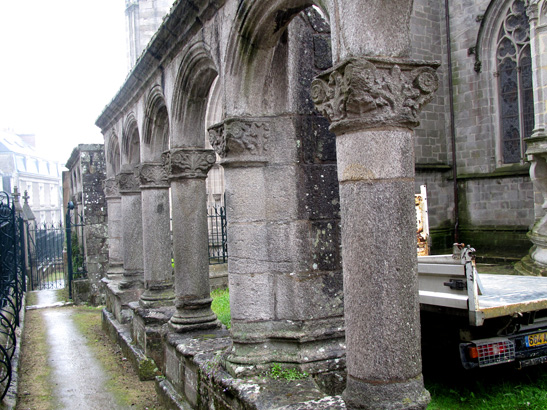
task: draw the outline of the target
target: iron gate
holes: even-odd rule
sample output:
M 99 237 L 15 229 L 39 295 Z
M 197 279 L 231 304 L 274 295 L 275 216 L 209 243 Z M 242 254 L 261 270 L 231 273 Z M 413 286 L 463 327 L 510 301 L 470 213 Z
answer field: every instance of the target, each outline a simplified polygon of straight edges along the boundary
M 9 195 L 4 192 L 0 192 L 0 400 L 2 400 L 7 392 L 11 382 L 12 372 L 11 361 L 15 352 L 17 334 L 16 329 L 19 325 L 19 315 L 22 305 L 22 300 L 25 290 L 25 281 L 26 269 L 24 249 L 25 227 L 23 219 L 16 215 L 15 209 Z
M 83 237 L 82 232 L 84 225 L 82 218 L 77 214 L 72 217 L 73 204 L 69 202 L 64 227 L 62 223 L 54 224 L 31 225 L 28 230 L 28 240 L 31 271 L 30 284 L 32 290 L 57 289 L 69 288 L 69 298 L 72 298 L 72 280 L 77 277 L 86 277 L 86 269 L 82 251 L 84 244 L 80 241 Z
M 208 221 L 208 241 L 209 263 L 210 265 L 226 263 L 228 258 L 227 239 L 227 233 L 226 210 L 225 206 L 209 206 L 207 211 Z

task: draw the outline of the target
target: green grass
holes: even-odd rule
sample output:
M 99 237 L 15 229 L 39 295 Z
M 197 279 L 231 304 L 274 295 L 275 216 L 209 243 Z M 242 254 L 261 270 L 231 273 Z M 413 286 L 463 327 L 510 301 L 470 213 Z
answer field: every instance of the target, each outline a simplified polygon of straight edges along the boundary
M 462 373 L 456 378 L 437 380 L 426 375 L 426 386 L 432 397 L 428 410 L 446 409 L 455 410 L 463 409 L 480 410 L 495 410 L 547 409 L 547 367 L 539 366 L 519 371 L 506 367 L 491 368 L 469 373 Z
M 299 369 L 293 368 L 284 368 L 278 363 L 274 363 L 269 373 L 269 376 L 274 379 L 281 379 L 291 381 L 303 379 L 309 376 L 309 374 L 305 372 L 301 372 Z
M 231 315 L 230 310 L 229 289 L 216 289 L 211 292 L 211 296 L 213 299 L 211 307 L 213 311 L 221 322 L 223 324 L 228 328 L 232 327 L 231 326 Z

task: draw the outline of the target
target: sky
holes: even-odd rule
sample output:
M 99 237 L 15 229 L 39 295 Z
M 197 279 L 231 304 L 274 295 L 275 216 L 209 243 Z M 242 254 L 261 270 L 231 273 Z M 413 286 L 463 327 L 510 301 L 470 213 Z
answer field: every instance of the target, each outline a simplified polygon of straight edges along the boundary
M 80 143 L 103 143 L 103 136 L 94 123 L 104 108 L 112 99 L 121 86 L 128 72 L 125 31 L 124 0 L 0 0 L 0 129 L 7 129 L 20 133 L 35 134 L 38 154 L 44 158 L 66 163 L 73 149 Z

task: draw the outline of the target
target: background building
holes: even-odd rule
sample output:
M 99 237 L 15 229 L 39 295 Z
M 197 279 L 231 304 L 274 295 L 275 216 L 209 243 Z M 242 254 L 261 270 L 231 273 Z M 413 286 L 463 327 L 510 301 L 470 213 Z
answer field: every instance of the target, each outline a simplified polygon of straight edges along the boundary
M 21 194 L 27 191 L 29 198 L 28 203 L 36 218 L 37 224 L 57 224 L 62 220 L 61 183 L 61 173 L 62 167 L 60 163 L 42 158 L 35 148 L 35 135 L 18 134 L 8 131 L 0 131 L 0 174 L 2 178 L 1 190 L 11 193 L 16 186 Z

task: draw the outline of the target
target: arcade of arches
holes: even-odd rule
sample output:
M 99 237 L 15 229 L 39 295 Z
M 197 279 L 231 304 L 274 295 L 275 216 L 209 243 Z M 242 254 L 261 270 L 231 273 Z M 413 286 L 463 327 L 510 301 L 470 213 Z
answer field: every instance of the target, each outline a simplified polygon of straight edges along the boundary
M 276 362 L 294 366 L 311 374 L 319 395 L 302 397 L 312 403 L 289 408 L 424 409 L 430 399 L 422 381 L 413 199 L 415 187 L 415 132 L 423 108 L 431 102 L 433 115 L 441 104 L 435 93 L 446 84 L 438 79 L 439 62 L 418 53 L 411 30 L 413 3 L 423 6 L 428 1 L 396 0 L 204 0 L 199 2 L 177 1 L 120 90 L 96 121 L 105 136 L 110 258 L 107 292 L 107 309 L 113 322 L 130 328 L 136 344 L 157 363 L 165 377 L 163 388 L 175 392 L 194 407 L 205 408 L 218 399 L 228 408 L 240 408 L 204 381 L 186 361 L 198 339 L 222 349 L 222 372 L 237 381 L 260 373 Z M 208 263 L 206 206 L 218 181 L 225 181 L 225 202 L 228 217 L 229 279 L 232 326 L 229 332 L 222 328 L 211 309 Z M 507 15 L 508 6 L 489 24 L 493 27 Z

